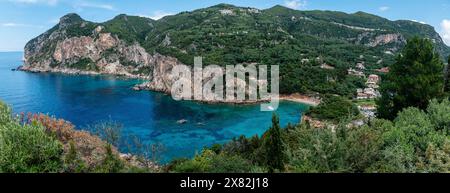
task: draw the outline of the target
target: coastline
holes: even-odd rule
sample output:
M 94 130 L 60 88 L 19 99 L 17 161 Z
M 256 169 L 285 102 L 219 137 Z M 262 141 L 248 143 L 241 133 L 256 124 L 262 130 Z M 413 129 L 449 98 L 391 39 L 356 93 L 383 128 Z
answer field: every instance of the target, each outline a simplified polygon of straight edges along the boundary
M 18 76 L 22 76 L 22 75 L 26 77 L 30 75 L 36 77 L 34 76 L 40 77 L 42 73 L 43 77 L 47 77 L 52 73 L 56 75 L 56 77 L 61 76 L 63 77 L 67 75 L 68 77 L 72 76 L 77 80 L 79 76 L 82 80 L 84 76 L 91 77 L 102 76 L 104 75 L 114 77 L 114 74 L 104 74 L 98 73 L 94 74 L 80 73 L 67 73 L 51 71 L 44 72 L 38 72 L 22 71 L 23 73 L 20 72 L 12 75 Z M 193 119 L 183 116 L 181 117 L 189 121 L 186 125 L 188 126 L 183 126 L 177 123 L 176 126 L 173 120 L 168 124 L 175 125 L 174 127 L 189 127 L 190 123 L 191 124 L 200 129 L 206 129 L 210 127 L 216 127 L 207 121 L 202 122 L 198 122 Z M 288 108 L 296 109 L 288 116 L 294 116 L 296 117 L 291 119 L 295 121 L 290 123 L 297 123 L 299 114 L 303 110 L 298 110 L 300 109 L 307 108 L 302 105 L 296 103 L 292 103 L 285 103 Z M 256 102 L 252 104 L 248 103 L 238 104 L 233 104 L 229 103 L 222 105 L 218 105 L 220 109 L 223 108 L 228 108 L 228 106 L 232 106 L 239 107 L 243 106 L 245 110 L 247 104 L 251 107 L 247 109 L 257 109 L 252 107 L 256 106 L 262 102 Z M 128 161 L 131 160 L 132 162 L 134 158 L 133 155 L 125 151 L 123 152 L 118 152 L 120 157 Z M 133 84 L 127 84 L 123 89 L 125 94 L 127 90 L 129 93 L 133 93 L 133 91 L 130 91 Z M 164 163 L 171 161 L 170 153 L 168 156 L 164 156 Z M 262 120 L 258 120 L 257 126 L 250 127 L 252 128 L 259 128 L 259 125 L 263 125 L 261 121 Z M 211 104 L 212 108 L 217 108 L 216 103 L 207 103 Z M 77 120 L 70 116 L 69 116 L 65 118 L 68 120 Z M 203 104 L 208 102 L 192 101 L 194 102 L 203 103 Z M 280 109 L 280 113 L 284 112 L 284 109 Z M 162 92 L 150 91 L 153 92 L 164 94 Z M 264 114 L 272 114 L 271 112 Z M 170 158 L 165 159 L 166 157 L 170 157 Z M 120 79 L 120 75 L 117 75 Z M 124 80 L 127 77 L 123 77 Z M 271 120 L 268 117 L 267 120 Z M 57 113 L 51 113 L 54 114 L 59 114 Z M 297 100 L 293 102 L 298 102 Z M 258 109 L 254 111 L 259 111 Z M 47 110 L 43 112 L 48 112 Z M 96 120 L 101 120 L 100 118 Z M 264 131 L 266 128 L 264 126 Z M 29 75 L 25 75 L 28 73 Z M 6 72 L 9 73 L 11 72 Z M 63 84 L 66 85 L 68 84 Z M 147 92 L 142 92 L 145 93 Z M 40 111 L 35 111 L 38 112 Z M 106 114 L 101 114 L 104 115 Z M 175 119 L 176 120 L 179 118 Z M 118 119 L 113 119 L 116 120 Z M 129 127 L 132 128 L 134 127 Z
M 150 76 L 134 75 L 135 74 L 125 73 L 119 73 L 121 74 L 113 73 L 106 73 L 91 71 L 87 71 L 74 69 L 64 68 L 43 69 L 41 68 L 34 68 L 22 66 L 16 67 L 16 71 L 20 71 L 34 73 L 58 73 L 68 75 L 85 75 L 89 76 L 106 75 L 114 76 L 119 77 L 124 77 L 132 79 L 149 80 L 150 80 Z
M 60 69 L 59 68 L 55 69 L 29 68 L 22 66 L 18 66 L 16 70 L 25 72 L 34 73 L 58 73 L 68 75 L 85 75 L 89 76 L 108 75 L 118 77 L 122 77 L 131 79 L 144 80 L 148 81 L 151 79 L 150 76 L 135 75 L 127 73 L 119 74 L 109 73 L 105 73 L 90 71 L 85 71 L 74 69 L 66 69 L 68 68 Z M 313 106 L 317 106 L 321 103 L 320 99 L 306 95 L 297 93 L 289 94 L 290 95 L 282 94 L 278 97 L 280 101 L 289 101 L 308 105 Z M 246 105 L 259 104 L 267 102 L 270 102 L 270 100 L 243 101 L 232 101 L 234 102 L 226 101 L 222 101 L 200 100 L 190 100 L 192 101 L 207 104 L 219 104 L 242 105 Z M 152 89 L 146 85 L 146 83 L 134 85 L 131 89 L 135 91 L 149 91 L 162 93 L 167 95 L 171 94 L 162 90 Z
M 317 106 L 321 103 L 320 99 L 313 97 L 297 93 L 293 93 L 295 94 L 285 95 L 280 95 L 280 100 L 282 100 L 296 102 L 309 105 L 312 106 Z

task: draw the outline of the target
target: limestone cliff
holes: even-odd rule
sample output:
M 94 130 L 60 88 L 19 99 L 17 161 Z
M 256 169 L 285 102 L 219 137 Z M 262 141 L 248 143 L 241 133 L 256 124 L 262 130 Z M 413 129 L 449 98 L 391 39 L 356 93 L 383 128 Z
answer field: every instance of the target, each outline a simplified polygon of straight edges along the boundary
M 156 62 L 153 56 L 136 42 L 130 44 L 118 38 L 118 36 L 106 31 L 104 26 L 91 23 L 83 20 L 76 15 L 70 14 L 62 18 L 59 24 L 52 29 L 31 41 L 25 46 L 25 63 L 21 69 L 23 70 L 37 72 L 58 72 L 71 73 L 94 74 L 111 74 L 150 79 L 152 70 Z M 77 29 L 88 31 L 81 35 L 71 34 Z

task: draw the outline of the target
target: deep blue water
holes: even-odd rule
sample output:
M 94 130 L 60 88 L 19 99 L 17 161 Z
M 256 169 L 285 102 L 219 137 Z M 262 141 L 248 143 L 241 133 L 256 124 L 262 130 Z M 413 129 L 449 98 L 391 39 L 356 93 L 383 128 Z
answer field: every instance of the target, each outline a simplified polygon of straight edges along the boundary
M 259 105 L 246 105 L 242 106 L 228 105 L 210 105 L 187 101 L 175 101 L 169 96 L 153 92 L 139 92 L 131 90 L 131 87 L 140 81 L 107 76 L 79 76 L 56 74 L 39 74 L 14 71 L 10 71 L 21 64 L 22 53 L 0 53 L 0 99 L 13 107 L 15 113 L 26 112 L 39 112 L 44 113 L 68 120 L 82 129 L 102 121 L 114 120 L 124 125 L 123 135 L 131 135 L 138 136 L 143 143 L 150 144 L 161 143 L 166 147 L 161 160 L 167 161 L 173 158 L 186 157 L 192 156 L 204 147 L 217 143 L 223 143 L 241 135 L 251 136 L 263 134 L 271 124 L 272 112 L 259 112 Z M 296 123 L 300 120 L 301 112 L 308 108 L 306 105 L 292 102 L 282 102 L 277 112 L 280 117 L 280 122 L 284 126 L 290 123 Z M 182 119 L 188 120 L 187 124 L 180 125 L 176 122 Z

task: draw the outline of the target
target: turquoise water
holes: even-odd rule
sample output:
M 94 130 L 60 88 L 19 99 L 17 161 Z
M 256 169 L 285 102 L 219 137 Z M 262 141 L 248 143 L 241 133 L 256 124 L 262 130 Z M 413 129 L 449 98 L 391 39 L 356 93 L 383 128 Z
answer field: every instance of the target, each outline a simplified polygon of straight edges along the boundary
M 163 162 L 174 158 L 185 157 L 190 157 L 203 148 L 218 143 L 224 143 L 235 137 L 243 135 L 247 136 L 262 135 L 271 125 L 272 112 L 260 112 L 260 105 L 246 105 L 242 106 L 228 105 L 211 105 L 185 101 L 175 101 L 169 96 L 153 92 L 138 92 L 130 89 L 140 81 L 107 76 L 79 76 L 56 74 L 39 74 L 14 71 L 10 70 L 21 64 L 22 53 L 0 53 L 0 100 L 10 104 L 16 113 L 25 112 L 41 112 L 68 120 L 82 129 L 102 121 L 114 120 L 124 125 L 122 131 L 124 136 L 137 136 L 143 143 L 150 144 L 160 143 L 164 145 L 164 151 L 161 158 Z M 281 116 L 280 121 L 283 126 L 289 123 L 296 123 L 300 121 L 301 112 L 308 108 L 306 105 L 290 102 L 282 102 L 276 113 Z M 177 121 L 183 119 L 189 120 L 186 124 L 178 125 Z M 126 152 L 128 148 L 123 145 L 121 149 Z

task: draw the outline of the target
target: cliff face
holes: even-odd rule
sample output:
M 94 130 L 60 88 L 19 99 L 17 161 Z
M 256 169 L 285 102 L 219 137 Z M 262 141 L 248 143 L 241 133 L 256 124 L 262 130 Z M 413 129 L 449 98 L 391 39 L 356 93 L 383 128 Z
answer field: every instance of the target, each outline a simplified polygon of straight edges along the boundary
M 111 74 L 145 78 L 151 78 L 150 72 L 155 63 L 154 57 L 148 53 L 138 43 L 128 44 L 120 39 L 115 35 L 104 31 L 104 27 L 101 25 L 96 26 L 91 32 L 78 36 L 69 35 L 69 30 L 76 28 L 88 28 L 87 26 L 93 24 L 80 20 L 73 21 L 69 18 L 78 17 L 74 15 L 69 15 L 62 18 L 60 23 L 53 29 L 36 38 L 26 45 L 25 50 L 25 64 L 21 69 L 36 72 L 54 72 L 75 73 L 104 74 Z
M 33 72 L 57 72 L 71 74 L 104 74 L 119 75 L 134 78 L 146 79 L 150 81 L 135 88 L 152 90 L 170 93 L 170 87 L 173 81 L 170 75 L 171 69 L 176 65 L 184 65 L 175 58 L 166 56 L 156 53 L 150 54 L 142 47 L 138 41 L 131 43 L 120 39 L 117 34 L 113 34 L 105 29 L 106 27 L 101 24 L 96 24 L 82 20 L 78 15 L 70 14 L 61 18 L 60 23 L 50 30 L 29 42 L 25 48 L 25 62 L 21 70 Z M 82 32 L 74 34 L 77 30 Z

